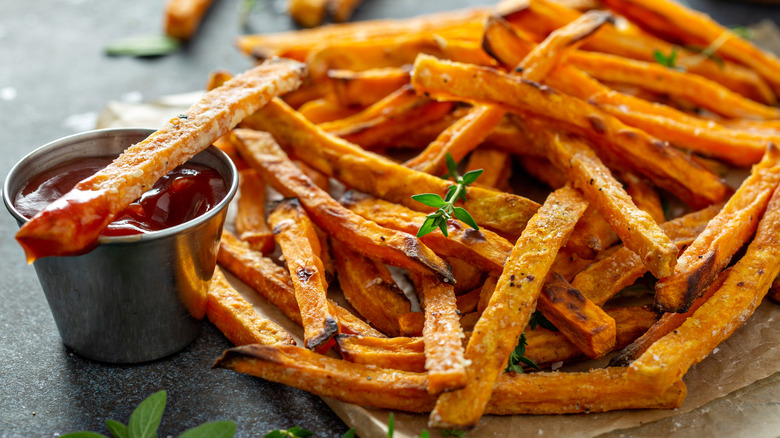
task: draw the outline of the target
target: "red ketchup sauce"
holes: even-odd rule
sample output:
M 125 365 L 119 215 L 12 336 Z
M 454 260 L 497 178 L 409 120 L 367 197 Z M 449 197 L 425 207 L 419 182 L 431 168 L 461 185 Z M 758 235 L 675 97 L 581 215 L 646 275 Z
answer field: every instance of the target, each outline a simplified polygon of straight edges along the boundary
M 153 187 L 121 212 L 102 234 L 104 236 L 119 236 L 139 234 L 161 230 L 182 224 L 203 214 L 217 205 L 227 195 L 227 184 L 217 170 L 206 166 L 192 163 L 185 163 L 161 178 Z M 41 173 L 27 183 L 15 197 L 14 206 L 24 216 L 29 219 L 39 212 L 47 205 L 71 190 L 78 182 L 96 173 L 108 165 L 114 159 L 110 157 L 97 157 L 80 159 L 67 162 Z

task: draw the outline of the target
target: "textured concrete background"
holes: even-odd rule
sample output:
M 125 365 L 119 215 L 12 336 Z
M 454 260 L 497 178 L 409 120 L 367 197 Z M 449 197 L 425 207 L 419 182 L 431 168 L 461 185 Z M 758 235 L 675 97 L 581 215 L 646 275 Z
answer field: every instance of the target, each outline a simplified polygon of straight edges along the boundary
M 61 343 L 33 269 L 25 264 L 22 251 L 12 239 L 17 226 L 9 215 L 0 215 L 0 332 L 0 437 L 50 437 L 67 432 L 85 429 L 107 433 L 104 423 L 107 418 L 126 422 L 133 408 L 152 392 L 167 389 L 169 398 L 159 436 L 175 436 L 185 429 L 207 421 L 230 418 L 238 424 L 239 436 L 262 436 L 267 430 L 298 425 L 317 432 L 317 436 L 340 436 L 347 428 L 320 399 L 301 391 L 224 370 L 210 370 L 211 363 L 229 344 L 211 324 L 205 324 L 200 337 L 180 354 L 141 366 L 112 366 L 95 363 L 70 353 Z M 0 0 L 0 174 L 4 177 L 18 159 L 39 146 L 60 137 L 91 128 L 97 113 L 108 100 L 150 100 L 162 95 L 202 89 L 208 73 L 221 67 L 238 73 L 252 65 L 233 48 L 232 41 L 241 31 L 237 24 L 237 0 L 219 0 L 210 11 L 197 38 L 180 53 L 157 59 L 108 58 L 101 53 L 105 44 L 117 38 L 144 33 L 155 33 L 160 29 L 162 1 L 75 0 L 23 1 Z M 490 2 L 475 0 L 367 0 L 355 18 L 399 17 Z M 687 3 L 712 13 L 716 19 L 728 25 L 747 24 L 762 18 L 780 19 L 780 10 L 764 6 L 746 6 L 741 3 L 697 0 Z M 281 0 L 258 0 L 262 7 L 250 17 L 251 32 L 273 32 L 292 28 Z M 780 391 L 779 379 L 769 379 L 762 392 Z M 777 416 L 777 409 L 766 414 Z

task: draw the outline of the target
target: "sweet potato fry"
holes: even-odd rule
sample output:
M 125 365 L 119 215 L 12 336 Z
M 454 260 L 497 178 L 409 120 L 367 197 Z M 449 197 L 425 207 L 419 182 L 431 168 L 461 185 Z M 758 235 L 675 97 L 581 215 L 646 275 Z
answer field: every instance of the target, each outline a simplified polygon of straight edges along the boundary
M 298 160 L 293 161 L 310 180 L 318 187 L 326 191 L 330 191 L 330 184 L 329 177 L 306 164 L 305 162 Z
M 227 281 L 218 267 L 214 273 L 209 289 L 206 314 L 211 322 L 236 346 L 251 344 L 276 345 L 296 345 L 292 335 L 283 328 L 271 320 L 260 316 L 254 310 L 251 304 L 246 301 Z
M 575 289 L 560 275 L 554 273 L 547 278 L 537 303 L 537 308 L 574 344 L 587 356 L 595 359 L 603 356 L 609 352 L 615 347 L 616 337 L 616 329 L 615 320 L 605 313 L 601 308 L 594 304 Z M 572 309 L 576 309 L 573 314 Z
M 468 384 L 465 388 L 440 395 L 430 419 L 431 426 L 467 428 L 475 426 L 484 412 L 494 386 L 507 363 L 510 354 L 516 346 L 523 329 L 527 324 L 542 287 L 543 281 L 560 247 L 565 241 L 588 204 L 575 189 L 565 187 L 554 192 L 531 220 L 513 249 L 488 305 L 477 324 L 466 351 Z
M 711 80 L 695 74 L 686 73 L 651 62 L 633 60 L 603 53 L 587 52 L 574 52 L 568 58 L 571 65 L 587 73 L 600 81 L 635 85 L 648 90 L 680 98 L 720 115 L 724 117 L 768 120 L 780 118 L 780 112 L 777 108 L 762 104 L 746 98 Z
M 498 274 L 502 272 L 504 264 L 512 249 L 512 243 L 488 230 L 475 230 L 464 223 L 457 220 L 451 220 L 448 224 L 448 236 L 444 236 L 438 229 L 420 238 L 423 243 L 439 255 L 461 258 L 479 268 Z M 350 190 L 341 198 L 341 203 L 350 210 L 363 217 L 385 227 L 413 234 L 417 232 L 425 220 L 426 215 L 403 206 L 367 196 Z
M 273 233 L 269 229 L 265 219 L 265 209 L 266 187 L 262 177 L 254 169 L 247 169 L 240 172 L 240 195 L 238 200 L 235 221 L 236 231 L 242 240 L 248 242 L 251 248 L 264 254 L 268 254 L 273 251 L 274 245 Z
M 677 46 L 648 34 L 630 23 L 621 23 L 620 28 L 609 24 L 605 25 L 584 44 L 583 49 L 612 54 L 653 63 L 655 50 L 668 54 L 677 49 L 677 64 L 690 72 L 710 79 L 738 93 L 763 103 L 774 105 L 777 101 L 773 92 L 761 78 L 752 70 L 727 60 L 721 63 L 703 57 L 698 53 Z M 543 35 L 578 18 L 582 13 L 559 3 L 542 0 L 532 0 L 529 7 L 509 14 L 504 17 L 521 29 L 531 29 L 535 32 L 541 31 Z
M 730 269 L 723 270 L 718 277 L 708 288 L 704 295 L 695 300 L 690 309 L 684 313 L 666 313 L 641 336 L 633 341 L 632 343 L 619 351 L 617 355 L 610 360 L 609 366 L 628 366 L 635 360 L 641 356 L 652 344 L 676 329 L 681 325 L 722 286 Z
M 549 134 L 549 157 L 559 168 L 563 169 L 574 184 L 597 209 L 621 239 L 626 247 L 637 253 L 653 275 L 658 278 L 670 276 L 676 263 L 678 249 L 664 233 L 648 213 L 638 209 L 623 187 L 612 175 L 610 171 L 587 145 L 575 138 L 556 134 Z
M 489 188 L 493 188 L 497 190 L 506 191 L 510 186 L 509 182 L 512 172 L 512 159 L 508 153 L 499 150 L 482 147 L 473 151 L 469 156 L 466 166 L 466 172 L 481 169 L 487 169 L 491 170 L 487 174 L 483 173 L 480 177 L 479 184 Z
M 626 17 L 640 27 L 673 42 L 702 47 L 712 47 L 715 53 L 725 58 L 734 60 L 755 70 L 772 88 L 777 96 L 780 91 L 780 59 L 771 54 L 760 49 L 748 41 L 739 37 L 727 28 L 717 23 L 705 14 L 694 11 L 677 3 L 665 0 L 634 0 L 624 1 L 606 0 L 605 5 Z
M 455 257 L 443 257 L 446 262 L 450 265 L 455 281 L 455 293 L 459 296 L 468 292 L 482 285 L 484 274 L 483 270 L 462 259 Z
M 423 330 L 425 318 L 423 312 L 410 312 L 399 316 L 398 322 L 401 333 L 402 336 L 413 337 L 421 337 Z
M 392 145 L 392 139 L 408 130 L 416 128 L 440 119 L 450 112 L 453 104 L 449 102 L 438 102 L 416 95 L 408 84 L 400 89 L 362 111 L 346 118 L 322 124 L 319 126 L 327 132 L 368 149 L 384 146 Z
M 290 17 L 299 25 L 303 27 L 316 27 L 324 22 L 328 0 L 287 0 L 287 7 Z
M 777 237 L 780 232 L 780 190 L 774 189 L 771 199 L 754 238 L 743 257 L 731 269 L 721 287 L 679 327 L 656 342 L 628 367 L 627 379 L 652 385 L 658 389 L 667 387 L 684 375 L 691 366 L 705 358 L 712 350 L 746 322 L 760 303 L 780 271 L 780 242 Z
M 369 367 L 320 355 L 302 348 L 291 346 L 274 346 L 250 345 L 226 350 L 212 367 L 229 369 L 302 389 L 318 395 L 364 406 L 411 412 L 428 412 L 433 406 L 436 398 L 426 391 L 426 374 Z M 586 412 L 603 412 L 612 410 L 649 408 L 668 409 L 679 407 L 686 395 L 686 387 L 681 381 L 661 392 L 645 389 L 626 379 L 626 368 L 594 369 L 586 373 L 563 373 L 505 374 L 499 378 L 492 399 L 487 405 L 486 412 L 501 415 L 528 414 L 552 414 Z
M 377 338 L 348 335 L 337 335 L 337 341 L 341 353 L 345 360 L 356 363 L 413 372 L 425 372 L 425 361 L 423 341 L 420 337 Z M 561 361 L 566 362 L 583 358 L 582 352 L 561 333 L 538 327 L 532 330 L 526 329 L 526 357 L 541 366 Z M 656 312 L 647 307 L 605 309 L 606 313 L 615 320 L 617 337 L 616 348 L 623 348 L 639 337 L 659 320 Z M 471 334 L 467 332 L 465 338 L 469 338 Z
M 554 88 L 594 104 L 626 124 L 641 129 L 658 138 L 662 138 L 682 147 L 727 160 L 737 165 L 749 165 L 759 160 L 767 142 L 778 140 L 771 134 L 767 133 L 744 131 L 726 128 L 713 121 L 705 121 L 664 105 L 651 103 L 639 98 L 614 91 L 571 66 L 561 65 L 545 77 L 544 83 Z M 528 44 L 504 22 L 498 19 L 489 19 L 483 45 L 501 64 L 508 68 L 512 67 L 528 48 Z
M 250 249 L 246 243 L 239 240 L 229 232 L 223 231 L 218 256 L 218 262 L 270 302 L 296 324 L 301 325 L 301 313 L 295 298 L 295 294 L 289 272 L 261 254 Z M 374 329 L 345 309 L 329 300 L 329 310 L 337 319 L 340 332 L 366 336 L 385 337 L 382 333 Z
M 568 247 L 563 247 L 559 252 L 550 270 L 561 275 L 568 281 L 570 281 L 585 268 L 592 264 L 593 260 L 584 259 L 580 257 Z
M 317 124 L 326 123 L 353 116 L 359 112 L 360 108 L 351 108 L 343 106 L 326 98 L 321 98 L 308 101 L 300 106 L 298 112 L 311 122 Z
M 667 189 L 692 206 L 706 205 L 719 201 L 729 193 L 729 189 L 718 177 L 689 159 L 666 143 L 625 125 L 615 118 L 580 100 L 535 83 L 526 81 L 486 68 L 438 60 L 421 54 L 415 63 L 412 79 L 412 83 L 417 91 L 441 100 L 463 100 L 475 103 L 498 103 L 510 111 L 520 114 L 529 113 L 549 119 L 552 125 L 584 136 L 599 146 L 599 153 L 608 151 L 615 156 L 622 156 L 621 162 L 646 176 L 661 188 Z M 446 85 L 441 78 L 448 78 Z
M 248 55 L 263 59 L 275 56 L 304 61 L 313 48 L 321 45 L 323 41 L 335 42 L 368 40 L 384 37 L 389 37 L 418 32 L 441 33 L 449 29 L 469 28 L 476 32 L 481 31 L 482 21 L 489 12 L 488 8 L 474 9 L 440 13 L 397 20 L 371 20 L 345 24 L 330 25 L 308 30 L 266 34 L 246 35 L 238 38 L 236 43 L 239 49 Z
M 460 314 L 464 314 L 471 313 L 477 311 L 477 309 L 481 293 L 482 285 L 464 294 L 456 296 L 456 303 L 457 309 Z
M 611 246 L 619 240 L 618 235 L 615 233 L 595 206 L 591 204 L 583 215 L 583 216 L 576 226 L 567 244 L 567 248 L 575 249 L 575 254 L 584 259 L 589 260 L 595 259 L 602 251 Z
M 780 304 L 780 282 L 777 278 L 772 284 L 768 293 L 768 295 L 769 299 L 776 303 Z
M 635 253 L 623 246 L 614 253 L 592 264 L 574 278 L 572 285 L 597 305 L 601 306 L 610 298 L 624 288 L 630 286 L 648 270 Z M 718 204 L 673 220 L 660 225 L 661 228 L 677 246 L 681 249 L 690 244 L 702 230 L 706 228 L 709 221 L 720 211 L 722 204 Z
M 421 299 L 425 315 L 423 331 L 423 337 L 425 349 L 425 368 L 428 374 L 427 390 L 431 394 L 437 394 L 462 388 L 466 385 L 466 372 L 462 340 L 464 336 L 460 323 L 453 286 L 449 284 L 442 283 L 432 276 L 420 275 L 412 275 L 417 292 Z
M 595 32 L 605 23 L 612 20 L 612 16 L 608 12 L 593 10 L 587 12 L 568 24 L 554 31 L 543 41 L 526 55 L 522 61 L 523 68 L 522 75 L 525 79 L 541 82 L 554 67 L 559 63 L 561 59 L 567 56 L 571 50 L 575 49 L 585 42 L 587 38 Z
M 172 119 L 170 124 L 154 133 L 142 142 L 132 146 L 103 170 L 79 183 L 68 193 L 48 206 L 21 227 L 15 237 L 25 250 L 29 264 L 41 257 L 76 253 L 94 244 L 98 237 L 119 212 L 136 199 L 160 178 L 208 146 L 231 129 L 242 119 L 267 103 L 273 96 L 295 89 L 300 83 L 305 68 L 300 64 L 290 61 L 278 61 L 263 64 L 231 80 L 207 94 L 181 117 Z
M 319 239 L 313 225 L 306 215 L 297 199 L 286 199 L 277 205 L 269 216 L 269 224 L 273 227 L 274 237 L 282 252 L 290 272 L 296 299 L 301 313 L 301 318 L 304 330 L 304 343 L 306 348 L 314 350 L 327 349 L 327 345 L 338 331 L 337 321 L 330 312 L 327 303 L 327 283 L 325 279 L 324 268 L 320 255 Z
M 196 32 L 204 16 L 213 2 L 213 0 L 168 0 L 165 7 L 164 18 L 164 26 L 165 32 L 169 37 L 185 40 L 190 39 Z
M 435 175 L 443 173 L 446 168 L 446 155 L 450 154 L 455 161 L 460 161 L 486 138 L 495 125 L 503 118 L 505 111 L 494 105 L 475 105 L 468 114 L 447 128 L 422 152 L 412 159 L 403 164 L 413 169 Z
M 239 150 L 248 163 L 261 172 L 268 183 L 284 196 L 297 197 L 315 224 L 354 251 L 385 263 L 422 273 L 439 275 L 444 281 L 453 282 L 452 274 L 448 266 L 437 256 L 414 236 L 382 227 L 355 214 L 343 207 L 330 197 L 328 193 L 317 187 L 293 164 L 269 134 L 244 129 L 233 131 L 233 138 L 237 143 Z
M 648 213 L 656 223 L 661 224 L 666 221 L 661 200 L 657 192 L 649 182 L 641 178 L 630 172 L 621 172 L 617 177 L 624 183 L 626 193 L 630 196 L 635 205 L 640 209 Z
M 345 297 L 355 310 L 369 322 L 383 332 L 391 336 L 399 336 L 398 316 L 410 312 L 411 304 L 402 291 L 395 282 L 386 266 L 364 257 L 348 249 L 335 240 L 332 246 L 334 254 L 340 287 Z
M 488 276 L 480 290 L 480 299 L 478 303 L 477 310 L 478 313 L 482 314 L 487 307 L 497 285 L 498 277 L 494 276 Z
M 685 312 L 696 298 L 700 297 L 722 269 L 726 267 L 734 254 L 753 234 L 775 188 L 780 182 L 780 150 L 771 143 L 762 161 L 753 168 L 750 176 L 745 180 L 719 213 L 709 223 L 693 242 L 680 256 L 673 274 L 660 280 L 656 285 L 656 305 L 665 312 Z
M 330 135 L 308 122 L 278 99 L 243 123 L 243 126 L 270 132 L 280 144 L 296 156 L 319 171 L 337 179 L 353 188 L 386 200 L 399 203 L 413 209 L 429 208 L 411 199 L 412 195 L 425 192 L 445 194 L 450 183 L 437 177 L 403 167 L 383 157 L 369 153 L 350 143 Z M 538 208 L 538 204 L 522 197 L 471 186 L 467 190 L 467 200 L 463 205 L 479 225 L 510 236 L 518 236 L 527 222 Z
M 374 104 L 409 83 L 410 77 L 408 69 L 402 68 L 376 68 L 358 72 L 349 70 L 330 69 L 327 73 L 327 81 L 333 89 L 333 93 L 339 104 L 346 106 L 355 106 L 366 107 Z

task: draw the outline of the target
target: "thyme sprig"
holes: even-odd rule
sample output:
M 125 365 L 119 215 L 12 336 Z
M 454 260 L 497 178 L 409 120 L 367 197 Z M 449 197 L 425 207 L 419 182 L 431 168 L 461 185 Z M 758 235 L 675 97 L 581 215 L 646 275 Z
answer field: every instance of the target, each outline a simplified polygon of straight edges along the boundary
M 458 171 L 458 165 L 450 154 L 446 154 L 446 161 L 448 173 L 443 176 L 444 179 L 453 179 L 455 184 L 449 186 L 444 198 L 437 194 L 428 193 L 413 195 L 412 199 L 437 209 L 434 213 L 429 214 L 417 233 L 417 237 L 421 237 L 439 228 L 444 235 L 448 237 L 447 224 L 448 220 L 455 218 L 478 230 L 479 228 L 472 216 L 463 208 L 453 206 L 459 199 L 466 202 L 466 189 L 468 185 L 474 183 L 483 172 L 483 169 L 469 171 L 461 176 Z
M 525 333 L 521 334 L 521 335 L 517 346 L 510 356 L 508 365 L 505 370 L 506 372 L 510 371 L 514 371 L 517 373 L 524 373 L 523 369 L 520 363 L 522 363 L 530 367 L 540 370 L 539 366 L 529 358 L 525 357 L 525 350 L 527 345 L 527 341 Z

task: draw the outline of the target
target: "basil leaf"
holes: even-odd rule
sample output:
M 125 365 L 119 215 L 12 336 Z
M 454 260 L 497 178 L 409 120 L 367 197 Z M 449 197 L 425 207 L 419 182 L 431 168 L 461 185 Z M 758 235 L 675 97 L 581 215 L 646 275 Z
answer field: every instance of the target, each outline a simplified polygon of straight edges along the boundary
M 120 39 L 109 43 L 105 48 L 105 54 L 112 56 L 126 56 L 145 57 L 162 56 L 173 52 L 180 48 L 181 44 L 180 40 L 163 35 L 139 35 Z
M 203 424 L 194 428 L 189 429 L 180 435 L 179 438 L 233 438 L 236 431 L 236 424 L 231 421 L 216 421 Z
M 136 438 L 156 438 L 156 433 L 160 423 L 162 415 L 166 404 L 167 394 L 164 390 L 153 394 L 139 404 L 130 417 L 128 425 L 128 432 L 131 437 Z
M 109 430 L 112 434 L 114 438 L 129 438 L 128 429 L 126 425 L 116 421 L 112 420 L 107 420 L 106 425 Z

